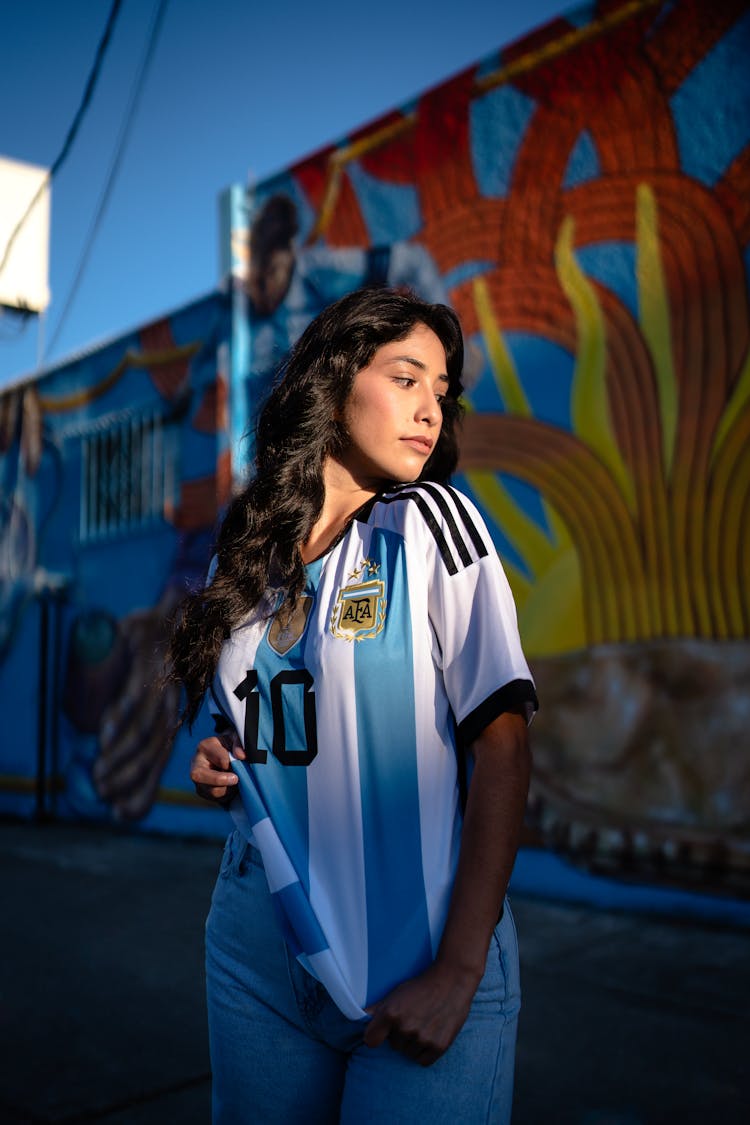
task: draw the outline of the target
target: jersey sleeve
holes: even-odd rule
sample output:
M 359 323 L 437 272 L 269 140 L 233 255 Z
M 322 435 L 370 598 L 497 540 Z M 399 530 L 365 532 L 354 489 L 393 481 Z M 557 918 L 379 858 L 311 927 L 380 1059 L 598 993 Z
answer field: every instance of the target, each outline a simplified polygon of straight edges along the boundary
M 529 722 L 538 705 L 534 683 L 521 646 L 516 611 L 510 587 L 488 530 L 477 508 L 465 495 L 452 488 L 425 483 L 416 487 L 412 496 L 418 512 L 428 573 L 428 613 L 436 641 L 447 696 L 454 714 L 462 742 L 469 745 L 498 715 L 509 710 L 523 709 Z
M 234 730 L 234 724 L 221 706 L 217 697 L 213 686 L 211 686 L 206 694 L 205 702 L 214 724 L 214 733 L 219 734 Z M 209 587 L 212 583 L 218 567 L 218 555 L 214 554 L 210 560 L 204 583 L 204 589 Z

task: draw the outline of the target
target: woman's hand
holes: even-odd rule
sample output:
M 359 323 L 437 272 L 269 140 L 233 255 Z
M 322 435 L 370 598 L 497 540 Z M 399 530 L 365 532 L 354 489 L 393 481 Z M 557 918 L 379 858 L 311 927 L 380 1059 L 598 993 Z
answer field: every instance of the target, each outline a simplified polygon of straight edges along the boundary
M 204 739 L 199 744 L 191 762 L 190 776 L 200 797 L 215 802 L 224 802 L 232 797 L 239 781 L 238 777 L 231 769 L 230 754 L 239 759 L 245 759 L 245 753 L 234 730 Z
M 399 985 L 382 1000 L 371 1008 L 372 1019 L 364 1034 L 364 1043 L 370 1047 L 378 1047 L 387 1039 L 393 1048 L 425 1067 L 432 1065 L 450 1046 L 466 1020 L 479 981 L 474 974 L 454 973 L 439 962 L 434 962 L 425 972 Z

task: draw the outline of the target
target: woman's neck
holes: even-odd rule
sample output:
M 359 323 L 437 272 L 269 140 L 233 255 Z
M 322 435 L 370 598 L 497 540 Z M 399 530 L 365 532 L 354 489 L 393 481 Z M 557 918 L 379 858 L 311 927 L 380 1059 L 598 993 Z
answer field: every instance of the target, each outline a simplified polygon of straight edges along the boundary
M 324 486 L 325 490 L 323 507 L 308 539 L 301 549 L 302 562 L 307 564 L 326 552 L 349 522 L 354 513 L 376 494 L 378 490 L 375 484 L 358 482 L 337 462 L 329 458 L 325 463 L 323 469 Z

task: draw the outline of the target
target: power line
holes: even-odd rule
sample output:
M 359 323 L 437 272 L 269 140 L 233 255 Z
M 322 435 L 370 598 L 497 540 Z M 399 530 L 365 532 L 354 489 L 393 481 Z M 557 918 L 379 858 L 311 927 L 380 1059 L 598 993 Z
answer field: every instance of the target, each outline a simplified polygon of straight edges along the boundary
M 59 337 L 64 323 L 72 306 L 87 266 L 89 257 L 107 207 L 114 184 L 120 168 L 142 93 L 145 81 L 152 62 L 169 0 L 159 0 L 154 11 L 147 41 L 132 88 L 110 165 L 84 245 L 68 295 L 51 339 L 45 350 L 45 358 L 51 353 Z
M 0 261 L 0 274 L 4 270 L 15 242 L 20 232 L 38 200 L 67 157 L 92 97 L 100 72 L 104 56 L 108 47 L 122 0 L 113 0 L 112 5 L 103 34 L 98 45 L 94 61 L 78 109 L 59 153 L 46 176 L 11 234 Z

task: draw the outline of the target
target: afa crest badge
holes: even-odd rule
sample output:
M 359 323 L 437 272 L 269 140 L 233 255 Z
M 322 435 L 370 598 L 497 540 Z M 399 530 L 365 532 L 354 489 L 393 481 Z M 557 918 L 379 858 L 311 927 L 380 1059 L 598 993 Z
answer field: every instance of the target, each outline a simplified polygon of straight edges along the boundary
M 386 608 L 385 583 L 377 577 L 379 565 L 366 558 L 350 576 L 349 583 L 339 590 L 331 616 L 331 631 L 333 636 L 350 641 L 360 641 L 374 637 L 383 630 Z

